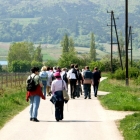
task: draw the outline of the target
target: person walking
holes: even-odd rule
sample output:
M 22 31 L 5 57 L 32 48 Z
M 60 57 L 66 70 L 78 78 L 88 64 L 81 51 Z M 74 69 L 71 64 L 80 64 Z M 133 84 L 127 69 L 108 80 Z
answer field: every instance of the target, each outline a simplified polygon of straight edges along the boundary
M 85 98 L 84 98 L 85 100 L 88 96 L 89 99 L 91 99 L 91 90 L 92 76 L 92 72 L 90 71 L 88 65 L 87 67 L 86 65 L 85 70 L 83 73 L 83 81 L 84 79 L 83 83 L 84 93 Z
M 94 96 L 97 97 L 98 88 L 101 76 L 101 72 L 97 70 L 99 69 L 96 67 L 95 66 L 93 73 L 92 72 L 93 78 L 93 84 Z
M 48 77 L 48 73 L 46 72 L 47 68 L 46 66 L 43 66 L 40 73 L 39 72 L 39 76 L 41 80 L 43 85 L 42 90 L 44 94 L 45 98 L 46 96 L 46 90 Z
M 68 89 L 68 80 L 67 75 L 66 68 L 62 68 L 62 72 L 60 73 L 61 75 L 62 80 L 64 80 L 67 86 Z
M 81 86 L 83 82 L 83 78 L 81 73 L 79 69 L 77 68 L 76 67 L 77 73 L 78 78 L 77 76 L 76 90 L 76 95 L 78 99 L 80 96 L 80 92 L 82 96 L 82 86 Z
M 50 71 L 50 67 L 47 67 L 47 71 L 46 71 L 48 75 L 47 86 L 47 96 L 51 96 L 51 85 L 53 76 L 53 72 Z
M 76 76 L 77 72 L 74 67 L 74 63 L 73 65 L 72 63 L 70 67 L 72 68 L 68 71 L 67 76 L 68 80 L 69 78 L 70 84 L 70 90 L 71 98 L 75 99 L 76 89 L 77 75 Z
M 64 89 L 68 90 L 66 85 L 65 81 L 61 79 L 61 77 L 60 72 L 56 72 L 55 74 L 54 72 L 54 75 L 56 79 L 52 82 L 51 87 L 51 91 L 53 95 L 54 97 L 55 95 L 56 100 L 54 104 L 55 104 L 55 115 L 56 121 L 62 120 L 64 118 L 63 114 L 64 104 L 63 92 L 61 91 Z
M 33 91 L 27 91 L 26 96 L 26 101 L 28 102 L 30 99 L 30 121 L 39 122 L 39 120 L 37 118 L 38 114 L 38 110 L 40 103 L 40 97 L 45 100 L 45 96 L 43 94 L 41 89 L 43 86 L 42 82 L 40 81 L 39 74 L 39 68 L 37 67 L 33 67 L 31 70 L 32 74 L 29 76 L 28 77 L 26 82 L 28 86 L 28 80 L 32 78 L 33 79 L 36 86 L 36 89 Z

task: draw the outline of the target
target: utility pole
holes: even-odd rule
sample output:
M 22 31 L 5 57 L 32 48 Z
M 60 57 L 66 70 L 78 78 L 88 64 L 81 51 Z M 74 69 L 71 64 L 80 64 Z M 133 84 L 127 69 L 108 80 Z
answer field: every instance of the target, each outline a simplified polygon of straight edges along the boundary
M 107 13 L 111 13 L 111 26 L 110 24 L 111 28 L 111 65 L 110 63 L 111 67 L 111 71 L 113 74 L 113 66 L 112 68 L 113 64 L 113 11 L 109 12 L 107 10 Z M 108 24 L 107 26 L 109 26 Z
M 132 49 L 132 40 L 134 39 L 132 38 L 132 32 L 131 32 L 131 68 L 133 64 L 133 62 L 132 62 L 133 53 L 132 52 L 133 49 Z M 131 30 L 132 31 L 132 30 Z
M 125 0 L 125 44 L 126 58 L 126 85 L 128 86 L 129 85 L 128 74 L 128 0 Z
M 116 22 L 114 16 L 114 15 L 113 13 L 113 17 L 115 29 L 117 41 L 119 54 L 121 67 L 123 71 L 122 57 L 121 54 L 120 44 L 119 42 L 118 35 L 116 26 Z
M 120 59 L 120 62 L 122 70 L 123 70 L 123 67 L 121 53 L 120 46 L 118 36 L 116 25 L 115 17 L 114 16 L 114 12 L 113 11 L 109 12 L 107 10 L 107 13 L 111 13 L 111 25 L 107 25 L 107 26 L 111 26 L 111 71 L 113 74 L 113 44 L 117 44 L 118 46 L 119 55 Z M 115 28 L 115 30 L 117 42 L 115 43 L 113 43 L 113 25 Z
M 133 64 L 132 63 L 132 57 L 133 53 L 132 52 L 133 48 L 132 47 L 133 46 L 132 43 L 133 38 L 132 35 L 133 34 L 135 33 L 132 33 L 132 26 L 130 26 L 129 29 L 129 36 L 128 45 L 129 47 L 129 44 L 131 43 L 131 48 L 127 50 L 130 50 L 131 52 L 131 68 Z M 130 43 L 129 42 L 130 40 L 131 42 Z

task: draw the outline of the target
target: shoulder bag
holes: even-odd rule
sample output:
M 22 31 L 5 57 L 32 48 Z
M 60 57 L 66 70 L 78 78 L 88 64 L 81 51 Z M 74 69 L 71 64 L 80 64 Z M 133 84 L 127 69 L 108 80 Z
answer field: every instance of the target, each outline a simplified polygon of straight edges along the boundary
M 68 93 L 64 87 L 63 89 L 64 82 L 63 84 L 63 79 L 62 81 L 62 88 L 63 96 L 64 100 L 69 100 L 69 96 Z

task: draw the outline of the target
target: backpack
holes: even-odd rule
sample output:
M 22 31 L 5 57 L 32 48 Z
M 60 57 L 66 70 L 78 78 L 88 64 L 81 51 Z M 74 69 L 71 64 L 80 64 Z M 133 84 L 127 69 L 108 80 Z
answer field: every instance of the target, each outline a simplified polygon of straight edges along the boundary
M 42 71 L 39 75 L 41 80 L 44 81 L 46 81 L 48 78 L 48 73 L 43 73 Z
M 63 80 L 67 83 L 68 83 L 67 75 L 66 72 L 63 76 Z
M 35 91 L 37 87 L 37 85 L 35 83 L 34 78 L 36 75 L 32 78 L 30 74 L 30 78 L 27 80 L 27 84 L 26 89 L 28 91 Z
M 78 78 L 77 70 L 74 68 L 73 67 L 72 73 L 74 73 L 76 77 L 77 80 Z

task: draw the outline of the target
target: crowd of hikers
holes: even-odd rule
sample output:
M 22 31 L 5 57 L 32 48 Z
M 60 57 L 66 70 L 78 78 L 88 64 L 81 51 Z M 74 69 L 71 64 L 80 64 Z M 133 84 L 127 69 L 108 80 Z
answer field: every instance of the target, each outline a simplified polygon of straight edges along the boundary
M 93 71 L 90 71 L 89 67 L 88 66 L 84 66 L 86 67 L 80 71 L 77 64 L 76 65 L 72 64 L 71 65 L 69 70 L 66 68 L 54 67 L 49 67 L 43 66 L 40 73 L 39 72 L 39 76 L 42 82 L 43 86 L 43 91 L 45 98 L 47 93 L 47 96 L 51 96 L 51 84 L 52 82 L 55 78 L 54 74 L 56 73 L 54 72 L 59 72 L 61 76 L 61 77 L 65 82 L 68 89 L 68 84 L 70 84 L 70 94 L 71 98 L 75 99 L 75 97 L 79 98 L 81 93 L 82 96 L 82 86 L 80 85 L 83 85 L 83 87 L 85 98 L 89 97 L 90 99 L 91 90 L 90 88 L 92 84 L 94 88 L 94 94 L 95 98 L 97 96 L 98 84 L 101 77 L 101 73 L 96 66 Z
M 93 85 L 94 96 L 97 97 L 97 93 L 100 80 L 101 76 L 101 73 L 96 66 L 92 71 L 88 66 L 85 66 L 85 68 L 81 70 L 79 70 L 78 65 L 70 64 L 70 69 L 57 67 L 52 67 L 42 66 L 41 70 L 37 67 L 33 67 L 31 70 L 32 74 L 28 76 L 27 81 L 27 89 L 26 100 L 29 101 L 30 99 L 30 121 L 39 122 L 38 118 L 37 120 L 37 115 L 40 102 L 40 97 L 45 100 L 47 96 L 51 96 L 55 95 L 55 104 L 54 102 L 55 108 L 55 117 L 57 121 L 62 120 L 63 118 L 63 110 L 64 102 L 67 103 L 67 102 L 68 101 L 64 100 L 62 92 L 64 88 L 67 92 L 68 90 L 68 83 L 70 86 L 70 98 L 73 99 L 81 97 L 79 96 L 83 94 L 84 94 L 84 99 L 91 99 L 91 88 Z

